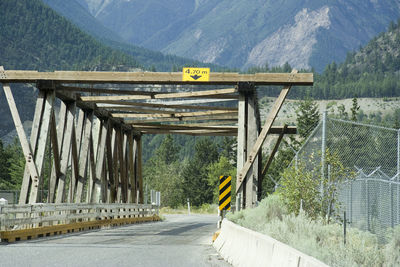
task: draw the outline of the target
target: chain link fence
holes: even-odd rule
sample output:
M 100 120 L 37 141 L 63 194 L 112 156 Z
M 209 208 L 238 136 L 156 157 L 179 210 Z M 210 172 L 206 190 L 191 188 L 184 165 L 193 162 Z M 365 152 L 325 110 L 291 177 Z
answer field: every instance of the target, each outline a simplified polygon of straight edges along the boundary
M 329 166 L 326 166 L 324 155 L 327 150 L 338 155 L 344 167 L 355 172 L 355 178 L 348 179 L 338 186 L 338 196 L 339 204 L 335 207 L 339 214 L 346 212 L 348 221 L 352 226 L 375 233 L 381 238 L 385 238 L 388 228 L 400 224 L 400 130 L 331 118 L 324 113 L 322 120 L 308 138 L 303 146 L 296 154 L 293 164 L 305 164 L 307 169 L 311 170 L 316 166 L 322 166 L 322 174 L 324 178 L 329 178 Z M 313 156 L 312 162 L 308 159 Z

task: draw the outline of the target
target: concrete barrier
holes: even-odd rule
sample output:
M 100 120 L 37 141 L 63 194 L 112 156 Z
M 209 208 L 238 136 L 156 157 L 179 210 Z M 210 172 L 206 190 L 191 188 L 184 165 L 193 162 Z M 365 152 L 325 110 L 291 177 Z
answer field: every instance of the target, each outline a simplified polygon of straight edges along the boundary
M 329 267 L 327 265 L 314 258 L 303 253 L 287 245 L 268 236 L 237 225 L 224 218 L 221 228 L 221 232 L 213 244 L 215 248 L 225 260 L 234 266 L 242 266 L 287 267 Z

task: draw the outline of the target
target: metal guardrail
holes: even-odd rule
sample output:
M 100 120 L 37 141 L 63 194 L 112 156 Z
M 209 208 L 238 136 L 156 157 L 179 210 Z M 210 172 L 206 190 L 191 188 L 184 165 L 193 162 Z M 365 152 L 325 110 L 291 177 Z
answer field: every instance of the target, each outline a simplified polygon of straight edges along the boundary
M 136 204 L 89 204 L 85 203 L 73 204 L 55 204 L 40 203 L 36 204 L 16 205 L 0 205 L 0 231 L 5 231 L 26 229 L 30 229 L 48 226 L 62 225 L 71 224 L 79 222 L 84 222 L 130 218 L 138 218 L 158 216 L 159 206 L 154 205 Z

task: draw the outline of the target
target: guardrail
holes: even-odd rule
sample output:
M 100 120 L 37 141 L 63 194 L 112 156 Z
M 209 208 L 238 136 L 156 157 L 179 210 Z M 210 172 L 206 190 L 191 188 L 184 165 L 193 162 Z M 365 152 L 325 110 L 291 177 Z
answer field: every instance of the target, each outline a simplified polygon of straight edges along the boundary
M 65 204 L 40 204 L 12 205 L 0 205 L 0 234 L 1 239 L 10 242 L 44 236 L 60 234 L 97 228 L 102 226 L 113 225 L 111 226 L 147 221 L 152 221 L 159 220 L 158 214 L 159 210 L 159 206 L 155 205 L 137 204 Z

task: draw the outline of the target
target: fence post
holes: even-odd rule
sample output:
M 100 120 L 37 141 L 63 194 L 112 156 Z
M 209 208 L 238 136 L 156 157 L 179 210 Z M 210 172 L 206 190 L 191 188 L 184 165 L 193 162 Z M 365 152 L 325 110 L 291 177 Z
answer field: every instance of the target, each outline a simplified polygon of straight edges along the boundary
M 397 132 L 397 182 L 400 183 L 400 128 Z M 397 224 L 400 224 L 400 186 L 398 183 L 397 188 Z
M 323 197 L 324 191 L 323 181 L 325 177 L 325 162 L 326 144 L 326 127 L 327 115 L 327 111 L 325 111 L 323 112 L 322 123 L 322 135 L 321 154 L 321 180 L 320 189 L 321 197 Z
M 369 214 L 369 194 L 368 181 L 366 178 L 365 182 L 366 192 L 366 210 L 367 226 L 367 230 L 370 231 L 370 227 Z

